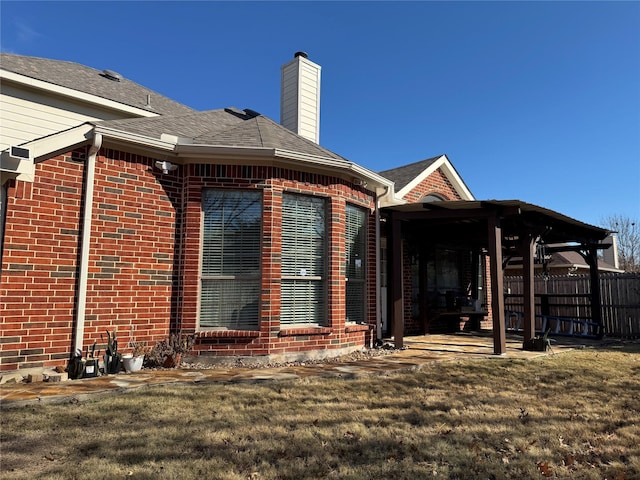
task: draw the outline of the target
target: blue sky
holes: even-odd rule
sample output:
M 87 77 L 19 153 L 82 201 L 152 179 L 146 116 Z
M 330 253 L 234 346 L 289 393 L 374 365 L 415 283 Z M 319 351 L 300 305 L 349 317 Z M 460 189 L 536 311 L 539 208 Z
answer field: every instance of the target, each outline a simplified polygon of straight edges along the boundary
M 300 49 L 322 67 L 320 144 L 372 170 L 379 171 L 446 153 L 477 199 L 521 199 L 597 225 L 608 215 L 623 215 L 640 221 L 640 2 L 148 2 L 19 2 L 1 1 L 1 51 L 79 62 L 101 70 L 106 68 L 199 110 L 233 106 L 253 109 L 279 121 L 280 67 Z

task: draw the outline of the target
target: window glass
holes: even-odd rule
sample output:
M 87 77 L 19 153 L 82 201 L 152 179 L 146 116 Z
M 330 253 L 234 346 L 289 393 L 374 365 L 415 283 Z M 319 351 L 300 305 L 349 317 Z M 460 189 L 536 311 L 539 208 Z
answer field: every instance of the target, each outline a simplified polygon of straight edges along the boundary
M 353 322 L 364 323 L 366 318 L 366 303 L 365 290 L 366 268 L 366 213 L 363 209 L 347 204 L 346 209 L 346 302 L 347 322 Z
M 282 269 L 281 292 L 281 324 L 286 325 L 295 325 L 306 324 L 327 325 L 326 299 L 326 208 L 324 199 L 315 197 L 284 193 L 283 198 L 282 225 Z
M 219 327 L 244 330 L 257 329 L 259 325 L 258 310 L 260 287 L 260 257 L 262 210 L 260 191 L 240 191 L 220 189 L 203 190 L 203 211 L 204 215 L 202 265 L 202 283 L 200 321 L 200 327 Z

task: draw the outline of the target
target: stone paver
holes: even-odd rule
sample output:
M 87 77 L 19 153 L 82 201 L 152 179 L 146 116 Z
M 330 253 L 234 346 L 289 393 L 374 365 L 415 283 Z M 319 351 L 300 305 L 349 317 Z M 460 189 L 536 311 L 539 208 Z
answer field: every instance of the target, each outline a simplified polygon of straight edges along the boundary
M 522 350 L 522 337 L 508 336 L 506 354 L 498 356 L 493 354 L 493 341 L 491 335 L 459 333 L 447 335 L 430 335 L 405 338 L 406 349 L 386 355 L 345 363 L 325 363 L 265 368 L 217 368 L 198 370 L 181 369 L 159 370 L 143 370 L 137 373 L 112 375 L 55 383 L 42 382 L 32 383 L 13 383 L 0 385 L 0 405 L 5 408 L 37 403 L 53 402 L 60 403 L 84 400 L 95 394 L 117 393 L 132 389 L 166 384 L 259 382 L 285 380 L 309 377 L 323 377 L 356 378 L 368 375 L 382 375 L 406 371 L 414 371 L 434 362 L 467 359 L 489 358 L 498 359 L 529 359 L 562 352 L 578 347 L 598 345 L 596 341 L 586 339 L 558 338 L 553 340 L 551 352 L 530 352 Z

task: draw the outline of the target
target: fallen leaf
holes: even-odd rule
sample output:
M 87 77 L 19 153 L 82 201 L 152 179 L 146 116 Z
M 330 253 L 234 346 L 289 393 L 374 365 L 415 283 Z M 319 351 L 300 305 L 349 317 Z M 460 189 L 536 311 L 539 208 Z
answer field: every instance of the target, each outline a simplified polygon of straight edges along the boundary
M 550 477 L 553 476 L 553 472 L 551 468 L 549 467 L 548 462 L 537 462 L 537 467 L 541 474 L 546 477 Z

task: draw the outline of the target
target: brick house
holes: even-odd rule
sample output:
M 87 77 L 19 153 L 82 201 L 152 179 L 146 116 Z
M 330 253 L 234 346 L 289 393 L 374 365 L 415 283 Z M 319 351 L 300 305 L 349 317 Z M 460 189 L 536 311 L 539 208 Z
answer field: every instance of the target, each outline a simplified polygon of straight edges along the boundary
M 61 131 L 28 129 L 7 115 L 3 120 L 3 147 L 17 142 L 28 155 L 15 169 L 9 150 L 3 156 L 2 249 L 2 370 L 37 368 L 64 364 L 75 347 L 84 350 L 108 330 L 117 330 L 122 346 L 132 339 L 152 344 L 172 331 L 197 332 L 196 353 L 224 356 L 248 355 L 268 358 L 337 355 L 370 344 L 376 319 L 376 212 L 383 196 L 394 195 L 392 182 L 319 146 L 315 126 L 309 140 L 251 110 L 225 109 L 199 113 L 152 93 L 111 71 L 100 72 L 77 64 L 3 54 L 3 105 L 11 105 L 25 119 L 39 108 L 47 111 L 42 124 Z M 283 102 L 288 102 L 284 78 L 314 73 L 315 65 L 298 55 L 283 72 Z M 69 92 L 72 77 L 84 91 Z M 131 108 L 132 99 L 147 102 Z M 295 128 L 296 116 L 285 119 Z
M 395 257 L 400 236 L 389 230 L 397 213 L 384 209 L 474 203 L 473 196 L 445 154 L 378 174 L 318 145 L 320 68 L 300 52 L 282 68 L 281 124 L 251 110 L 231 108 L 197 112 L 123 78 L 120 74 L 63 62 L 3 54 L 1 101 L 16 110 L 2 118 L 2 199 L 1 208 L 0 367 L 1 371 L 37 369 L 65 364 L 74 350 L 84 350 L 108 330 L 116 330 L 122 347 L 132 340 L 151 344 L 173 332 L 196 333 L 195 355 L 206 358 L 251 357 L 260 362 L 335 356 L 365 347 L 383 336 L 433 331 L 425 304 L 429 292 L 437 304 L 448 291 L 479 301 L 488 320 L 491 316 L 491 295 L 479 296 L 489 284 L 488 252 L 440 241 L 421 248 L 423 236 L 404 235 L 401 262 Z M 24 126 L 40 107 L 48 117 L 40 130 Z M 387 301 L 387 279 L 401 275 L 407 279 L 399 289 L 395 279 L 393 305 Z M 429 288 L 421 281 L 429 276 L 434 271 Z M 431 228 L 429 236 L 438 237 L 440 229 Z

